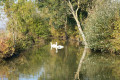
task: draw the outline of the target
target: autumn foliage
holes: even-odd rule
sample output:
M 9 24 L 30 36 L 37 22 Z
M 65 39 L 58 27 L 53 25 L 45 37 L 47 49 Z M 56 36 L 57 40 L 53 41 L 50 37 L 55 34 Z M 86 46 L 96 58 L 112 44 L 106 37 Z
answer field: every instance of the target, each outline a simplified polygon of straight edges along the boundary
M 0 57 L 3 58 L 9 57 L 12 56 L 15 50 L 13 46 L 13 43 L 10 37 L 10 34 L 5 35 L 1 35 L 4 33 L 0 33 L 1 34 L 0 37 Z

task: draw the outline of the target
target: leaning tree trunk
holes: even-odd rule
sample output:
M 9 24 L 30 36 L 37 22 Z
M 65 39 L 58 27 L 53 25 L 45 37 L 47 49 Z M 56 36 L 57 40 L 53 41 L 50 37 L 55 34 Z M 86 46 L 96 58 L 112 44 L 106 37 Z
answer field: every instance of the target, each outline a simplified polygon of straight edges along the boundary
M 84 44 L 87 48 L 88 46 L 85 36 L 81 27 L 80 22 L 78 19 L 78 13 L 77 15 L 79 8 L 79 3 L 80 5 L 79 0 L 78 1 L 78 6 L 75 12 L 71 3 L 70 0 L 68 2 L 68 6 L 69 6 L 72 14 L 77 24 L 78 30 L 79 28 L 79 33 L 80 33 L 83 39 Z
M 83 41 L 86 47 L 87 46 L 89 45 L 87 44 L 85 36 L 81 27 L 80 22 L 79 22 L 77 17 L 76 16 L 73 16 L 77 18 L 75 18 L 77 24 L 78 30 L 79 28 L 79 33 L 80 33 L 83 39 Z

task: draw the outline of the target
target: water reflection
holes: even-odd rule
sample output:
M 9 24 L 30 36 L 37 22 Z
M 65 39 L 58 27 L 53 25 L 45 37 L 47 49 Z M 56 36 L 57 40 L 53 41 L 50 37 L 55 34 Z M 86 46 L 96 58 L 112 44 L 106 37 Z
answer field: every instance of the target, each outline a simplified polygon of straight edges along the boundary
M 80 50 L 82 50 L 82 48 L 79 49 L 79 47 L 75 47 L 75 45 L 72 45 L 68 43 L 65 43 L 65 44 L 61 42 L 61 44 L 63 44 L 65 48 L 63 50 L 59 50 L 58 55 L 53 49 L 51 52 L 50 48 L 50 44 L 49 43 L 41 47 L 34 47 L 34 48 L 27 51 L 21 54 L 15 58 L 12 59 L 6 62 L 3 62 L 0 67 L 4 66 L 2 67 L 4 68 L 0 68 L 0 75 L 1 79 L 5 78 L 9 80 L 73 80 L 75 71 L 76 71 L 77 67 L 77 63 L 80 55 L 78 55 Z
M 87 79 L 88 80 L 120 80 L 120 56 L 118 55 L 112 55 L 108 53 L 108 54 L 97 53 L 97 54 L 95 53 L 91 53 L 93 54 L 89 54 L 85 60 L 82 67 L 80 74 L 80 79 L 83 80 Z
M 76 45 L 78 44 L 76 43 L 71 43 L 73 42 L 68 43 L 63 41 L 56 41 L 60 44 L 64 45 L 64 49 L 58 51 L 57 55 L 55 51 L 56 50 L 50 50 L 51 47 L 48 41 L 44 46 L 35 46 L 34 48 L 30 49 L 16 57 L 5 61 L 2 61 L 0 64 L 0 80 L 74 80 L 75 74 L 77 70 L 78 74 L 77 78 L 78 78 L 81 80 L 119 80 L 120 78 L 120 56 L 118 56 L 107 54 L 86 54 L 86 56 L 83 63 L 82 64 L 82 66 L 80 70 L 79 71 L 78 66 L 81 62 L 79 62 L 80 60 L 83 56 L 84 47 Z
M 81 59 L 80 59 L 77 71 L 75 75 L 75 80 L 77 79 L 80 80 L 79 74 L 83 63 L 83 61 L 86 55 L 88 47 L 87 49 L 87 46 L 85 46 Z

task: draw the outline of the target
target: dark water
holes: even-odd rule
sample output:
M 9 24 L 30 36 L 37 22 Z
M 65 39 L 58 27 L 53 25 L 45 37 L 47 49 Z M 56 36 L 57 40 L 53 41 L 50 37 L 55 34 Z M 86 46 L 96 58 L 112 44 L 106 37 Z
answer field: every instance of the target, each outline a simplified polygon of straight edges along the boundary
M 70 42 L 68 43 L 64 41 L 58 41 L 57 40 L 58 44 L 64 45 L 64 49 L 58 50 L 58 53 L 56 53 L 55 49 L 53 49 L 51 50 L 49 42 L 44 44 L 45 45 L 41 46 L 36 45 L 35 47 L 24 52 L 14 58 L 4 61 L 1 63 L 0 64 L 0 80 L 74 80 L 74 77 L 78 67 L 78 65 L 84 49 L 82 46 L 78 46 L 78 43 Z M 120 56 L 115 56 L 115 55 L 96 53 L 98 54 L 92 53 L 88 53 L 86 56 L 81 69 L 80 76 L 80 80 L 120 80 Z M 55 42 L 54 40 L 53 42 Z

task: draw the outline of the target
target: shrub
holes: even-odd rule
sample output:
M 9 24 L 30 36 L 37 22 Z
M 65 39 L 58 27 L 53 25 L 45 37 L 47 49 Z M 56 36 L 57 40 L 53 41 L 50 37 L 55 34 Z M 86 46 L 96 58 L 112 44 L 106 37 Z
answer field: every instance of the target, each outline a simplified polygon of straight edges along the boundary
M 113 25 L 115 18 L 115 13 L 116 13 L 118 6 L 117 8 L 117 3 L 112 2 L 108 0 L 108 1 L 101 0 L 97 0 L 98 5 L 97 3 L 95 7 L 95 8 L 89 12 L 89 15 L 85 22 L 85 31 L 84 29 L 86 37 L 86 38 L 90 48 L 96 50 L 109 50 L 111 47 L 111 36 L 113 33 Z
M 4 58 L 12 56 L 15 50 L 13 44 L 12 40 L 11 40 L 10 36 L 1 35 L 0 38 L 0 57 L 3 58 Z M 5 33 L 4 32 L 4 34 L 5 34 Z
M 111 41 L 112 47 L 111 48 L 112 52 L 120 52 L 120 16 L 118 16 L 114 22 L 114 26 L 112 35 L 110 36 L 112 37 Z M 118 15 L 119 15 L 119 14 L 118 13 Z

